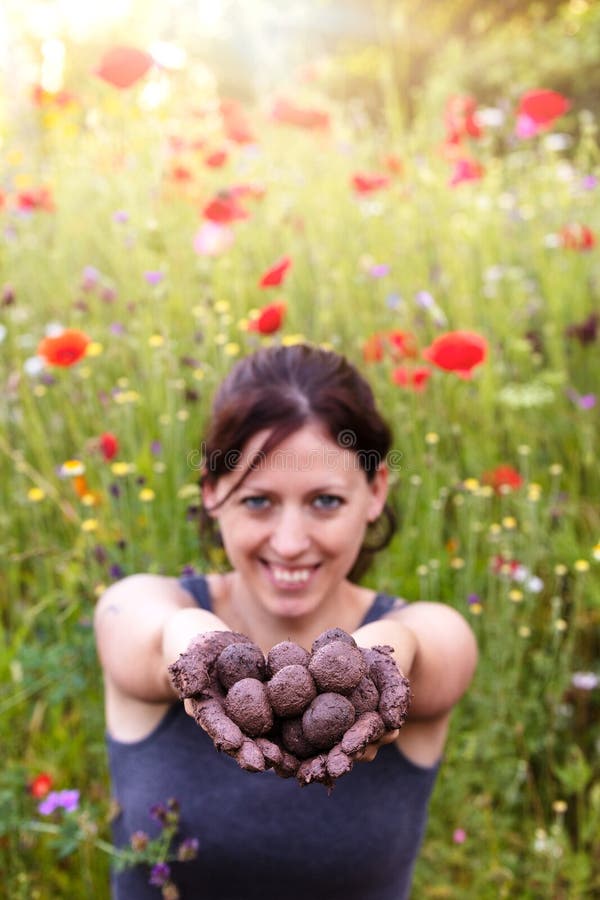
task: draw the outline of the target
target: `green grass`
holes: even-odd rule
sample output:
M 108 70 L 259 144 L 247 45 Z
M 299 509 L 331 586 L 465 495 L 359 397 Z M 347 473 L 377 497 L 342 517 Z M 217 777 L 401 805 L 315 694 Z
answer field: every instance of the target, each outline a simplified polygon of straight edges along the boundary
M 364 583 L 414 599 L 443 600 L 467 615 L 478 637 L 482 659 L 473 686 L 456 711 L 414 885 L 417 898 L 588 898 L 600 891 L 599 691 L 574 687 L 573 673 L 598 670 L 600 524 L 596 409 L 581 409 L 566 393 L 600 393 L 597 345 L 566 336 L 566 329 L 598 309 L 599 249 L 583 253 L 549 245 L 548 237 L 573 221 L 600 231 L 598 191 L 581 189 L 582 176 L 593 174 L 588 136 L 566 156 L 548 152 L 539 138 L 497 153 L 491 140 L 477 149 L 487 170 L 483 181 L 448 188 L 449 167 L 437 155 L 435 122 L 428 142 L 406 134 L 404 147 L 390 147 L 382 135 L 354 132 L 338 109 L 331 134 L 322 136 L 284 129 L 257 118 L 258 149 L 233 147 L 226 169 L 203 168 L 199 152 L 185 154 L 195 180 L 188 188 L 170 183 L 168 135 L 185 135 L 201 127 L 184 112 L 138 115 L 128 94 L 69 132 L 59 115 L 51 128 L 39 124 L 37 143 L 18 121 L 4 137 L 7 160 L 0 282 L 13 286 L 15 301 L 0 310 L 6 333 L 1 345 L 0 542 L 1 556 L 0 730 L 4 756 L 0 780 L 0 856 L 7 896 L 13 898 L 108 897 L 110 799 L 103 736 L 102 688 L 90 624 L 97 596 L 114 578 L 142 570 L 176 575 L 187 565 L 204 570 L 223 563 L 217 554 L 199 554 L 194 515 L 197 459 L 189 453 L 199 446 L 212 392 L 238 354 L 298 334 L 346 353 L 368 376 L 395 432 L 394 497 L 402 521 L 398 534 Z M 470 382 L 436 369 L 423 393 L 415 394 L 391 383 L 392 359 L 368 364 L 362 358 L 363 343 L 371 333 L 398 328 L 414 333 L 421 349 L 443 330 L 469 329 L 486 337 L 489 355 Z M 264 184 L 264 199 L 245 201 L 251 218 L 235 225 L 236 244 L 219 259 L 198 258 L 191 247 L 201 207 L 216 190 L 242 181 Z M 70 368 L 29 376 L 24 366 L 52 321 L 84 331 L 103 348 Z M 82 793 L 79 812 L 43 818 L 27 787 L 42 770 L 51 774 L 56 789 L 77 788 Z M 379 169 L 384 152 L 401 152 L 406 172 L 389 189 L 358 200 L 348 184 L 353 171 Z M 52 185 L 57 211 L 21 215 L 13 210 L 17 185 L 27 180 Z M 276 299 L 288 303 L 283 331 L 265 339 L 245 331 L 249 310 Z M 56 470 L 73 457 L 83 461 L 96 504 L 88 507 Z M 483 474 L 501 464 L 512 464 L 525 480 L 517 491 L 499 495 L 482 484 Z M 285 252 L 295 261 L 285 286 L 267 293 L 256 288 L 262 271 Z M 133 465 L 130 474 L 116 475 L 93 447 L 93 440 L 107 430 L 119 438 L 118 461 Z M 490 564 L 497 557 L 518 560 L 540 582 L 516 582 Z M 414 299 L 420 290 L 432 293 L 444 327 Z M 80 287 L 85 265 L 101 271 L 101 285 L 86 292 Z M 390 275 L 374 280 L 367 272 L 373 263 L 390 264 Z M 151 287 L 143 276 L 150 269 L 165 272 L 163 282 Z M 143 487 L 155 492 L 149 503 L 139 497 Z M 467 832 L 463 844 L 452 839 L 457 828 Z M 114 221 L 117 210 L 127 210 L 128 222 Z M 43 499 L 31 500 L 30 488 L 41 488 Z

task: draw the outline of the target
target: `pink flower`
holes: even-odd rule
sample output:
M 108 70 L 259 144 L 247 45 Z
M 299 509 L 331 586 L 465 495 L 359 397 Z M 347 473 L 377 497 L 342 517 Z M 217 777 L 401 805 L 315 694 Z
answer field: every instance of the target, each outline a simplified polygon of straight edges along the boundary
M 453 842 L 456 844 L 464 844 L 467 838 L 467 834 L 465 830 L 461 828 L 456 828 L 453 833 Z
M 202 256 L 216 256 L 226 251 L 233 244 L 234 238 L 234 232 L 226 226 L 220 225 L 213 221 L 207 220 L 196 233 L 194 237 L 193 245 L 195 252 Z

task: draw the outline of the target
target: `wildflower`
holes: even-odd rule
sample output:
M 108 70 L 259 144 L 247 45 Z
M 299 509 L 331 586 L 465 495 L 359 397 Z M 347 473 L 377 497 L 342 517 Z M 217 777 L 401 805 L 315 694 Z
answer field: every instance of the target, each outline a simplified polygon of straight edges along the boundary
M 123 224 L 129 222 L 129 213 L 124 210 L 118 210 L 113 213 L 113 219 L 116 223 Z
M 211 168 L 220 168 L 228 161 L 228 153 L 224 150 L 218 150 L 209 154 L 204 157 L 204 161 L 205 165 Z
M 518 589 L 511 589 L 508 593 L 508 597 L 511 602 L 515 603 L 519 603 L 523 600 L 523 596 L 524 596 L 522 591 Z
M 148 488 L 144 488 L 139 492 L 138 497 L 141 502 L 152 502 L 155 498 L 155 493 L 152 489 Z
M 17 206 L 19 210 L 23 212 L 42 211 L 51 212 L 55 211 L 55 206 L 51 190 L 46 187 L 40 187 L 27 191 L 23 191 L 17 194 Z
M 203 208 L 202 213 L 203 217 L 219 225 L 226 225 L 238 220 L 243 220 L 249 217 L 248 212 L 239 204 L 237 199 L 233 193 L 229 191 L 221 191 Z
M 517 112 L 516 135 L 520 138 L 528 138 L 549 129 L 557 119 L 561 117 L 570 107 L 570 103 L 563 95 L 551 90 L 540 89 L 526 92 L 520 100 Z
M 403 175 L 404 171 L 404 164 L 401 158 L 395 154 L 387 154 L 383 159 L 383 165 L 391 175 Z
M 151 270 L 144 272 L 145 281 L 150 285 L 156 285 L 163 281 L 164 277 L 165 277 L 163 272 L 159 270 Z
M 454 161 L 454 168 L 448 183 L 452 188 L 462 183 L 480 180 L 483 176 L 485 171 L 483 166 L 477 160 L 467 157 L 462 157 Z
M 101 434 L 98 440 L 98 446 L 105 461 L 110 461 L 118 454 L 119 448 L 119 443 L 117 437 L 112 433 L 106 432 Z
M 285 256 L 268 269 L 260 278 L 258 286 L 262 288 L 277 286 L 281 285 L 285 279 L 289 270 L 292 265 L 292 261 L 289 256 Z
M 501 494 L 501 488 L 507 488 L 515 490 L 521 487 L 523 483 L 523 479 L 517 470 L 510 466 L 510 465 L 498 465 L 494 470 L 485 472 L 482 477 L 483 483 L 492 487 L 497 494 Z
M 149 840 L 148 834 L 142 831 L 136 831 L 131 835 L 130 840 L 130 845 L 133 850 L 137 852 L 141 852 L 145 850 L 148 844 Z
M 579 559 L 575 561 L 574 566 L 575 571 L 579 573 L 585 573 L 589 571 L 590 566 L 588 561 L 583 559 Z
M 152 348 L 157 348 L 163 346 L 165 342 L 164 336 L 160 334 L 152 334 L 148 339 L 148 345 Z
M 560 231 L 558 236 L 560 245 L 564 248 L 579 251 L 587 251 L 593 249 L 596 244 L 596 238 L 594 232 L 587 226 L 575 223 L 564 226 Z
M 67 329 L 57 335 L 45 337 L 39 344 L 37 350 L 38 355 L 44 359 L 47 364 L 62 367 L 68 367 L 79 361 L 85 354 L 90 338 L 82 332 L 74 329 Z
M 67 477 L 73 477 L 82 476 L 85 472 L 85 467 L 84 463 L 76 459 L 71 459 L 64 462 L 60 467 L 58 471 L 59 476 L 64 478 Z
M 392 372 L 392 381 L 396 384 L 402 387 L 409 388 L 416 392 L 423 392 L 431 375 L 431 370 L 427 367 L 421 365 L 411 369 L 401 366 L 395 368 Z
M 193 838 L 185 838 L 179 846 L 177 854 L 178 861 L 185 862 L 196 858 L 199 847 L 199 839 L 191 837 Z
M 196 253 L 202 256 L 217 256 L 226 251 L 233 244 L 234 238 L 234 232 L 228 227 L 207 219 L 195 234 L 193 242 L 193 247 Z
M 525 639 L 530 637 L 531 635 L 531 628 L 528 626 L 523 625 L 519 627 L 518 632 L 519 636 Z
M 442 369 L 455 372 L 460 378 L 469 379 L 472 375 L 473 369 L 485 360 L 487 353 L 487 343 L 484 338 L 475 333 L 464 331 L 456 331 L 446 333 L 435 339 L 429 347 L 424 350 L 422 354 L 425 359 Z
M 88 292 L 100 284 L 101 274 L 98 269 L 91 265 L 85 267 L 82 274 L 80 285 L 81 289 Z
M 38 806 L 39 813 L 43 815 L 50 815 L 57 809 L 62 808 L 67 812 L 72 812 L 78 809 L 80 795 L 78 790 L 63 790 L 61 791 L 51 791 Z
M 425 442 L 427 446 L 436 446 L 439 442 L 439 435 L 434 432 L 428 432 L 425 436 Z
M 248 324 L 248 331 L 257 332 L 260 334 L 270 334 L 280 329 L 282 325 L 286 310 L 286 303 L 275 303 L 266 306 L 261 309 L 256 317 L 252 318 Z
M 153 866 L 150 875 L 149 884 L 153 886 L 162 887 L 168 880 L 171 874 L 169 865 L 163 861 Z
M 595 342 L 598 334 L 598 326 L 600 322 L 600 314 L 597 312 L 592 312 L 584 321 L 568 326 L 565 332 L 566 336 L 577 339 L 582 346 Z
M 36 487 L 31 487 L 27 493 L 27 498 L 30 502 L 34 502 L 34 503 L 42 501 L 46 495 L 43 489 Z
M 42 772 L 35 777 L 29 786 L 29 792 L 33 797 L 42 798 L 46 796 L 52 787 L 53 781 L 52 777 L 46 772 Z
M 465 830 L 461 828 L 456 828 L 453 833 L 453 842 L 456 844 L 463 844 L 467 838 L 467 834 Z
M 453 95 L 448 98 L 444 115 L 444 119 L 446 130 L 446 144 L 458 144 L 465 138 L 479 138 L 483 134 L 476 113 L 477 103 L 474 97 L 467 95 Z
M 557 800 L 553 802 L 552 807 L 553 811 L 560 815 L 564 814 L 568 808 L 568 804 L 563 800 Z
M 275 103 L 272 109 L 271 114 L 272 119 L 281 124 L 285 124 L 310 130 L 328 130 L 330 123 L 330 118 L 328 113 L 312 108 L 302 108 L 284 99 L 278 99 Z
M 391 268 L 389 264 L 374 264 L 368 268 L 368 273 L 371 278 L 376 279 L 382 278 L 388 275 Z
M 90 533 L 98 529 L 98 519 L 91 518 L 83 521 L 81 525 L 81 530 L 87 533 Z
M 154 61 L 151 55 L 134 47 L 122 46 L 115 46 L 104 53 L 98 67 L 94 73 L 103 80 L 114 87 L 121 89 L 127 88 L 133 85 L 147 73 Z
M 111 470 L 112 474 L 118 477 L 123 476 L 130 474 L 134 471 L 134 466 L 132 463 L 122 462 L 116 462 L 111 465 Z
M 352 177 L 351 183 L 355 192 L 362 195 L 370 194 L 376 191 L 389 187 L 391 182 L 389 176 L 381 174 L 356 173 Z
M 578 407 L 583 410 L 588 410 L 595 407 L 597 398 L 595 394 L 587 394 L 581 395 L 573 389 L 569 389 L 566 393 L 568 398 Z
M 592 555 L 595 561 L 600 561 L 600 542 L 597 542 L 592 549 Z
M 596 689 L 600 684 L 600 678 L 594 673 L 590 671 L 585 672 L 581 671 L 582 672 L 575 672 L 571 678 L 571 683 L 577 690 L 590 691 Z

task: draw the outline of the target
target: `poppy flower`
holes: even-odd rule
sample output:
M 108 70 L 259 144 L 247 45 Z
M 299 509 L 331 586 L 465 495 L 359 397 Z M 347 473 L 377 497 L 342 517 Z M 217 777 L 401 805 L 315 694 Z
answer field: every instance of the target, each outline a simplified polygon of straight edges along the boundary
M 119 450 L 119 443 L 117 437 L 112 433 L 106 432 L 101 434 L 98 440 L 98 445 L 104 459 L 104 460 L 109 461 L 113 459 L 117 454 Z
M 220 150 L 211 153 L 204 157 L 204 164 L 211 168 L 220 168 L 227 162 L 228 154 L 226 150 Z
M 477 103 L 474 97 L 467 95 L 454 95 L 449 97 L 446 106 L 444 117 L 446 132 L 446 142 L 450 144 L 459 144 L 465 137 L 480 138 L 483 132 L 476 118 Z
M 473 369 L 484 361 L 487 355 L 487 343 L 485 339 L 476 333 L 465 331 L 453 331 L 442 335 L 435 339 L 430 346 L 423 351 L 422 356 L 436 366 L 447 371 L 453 371 L 460 377 L 466 379 L 471 378 Z
M 383 165 L 390 174 L 400 176 L 404 174 L 404 164 L 401 158 L 395 154 L 387 154 L 383 160 Z
M 132 86 L 148 72 L 154 61 L 151 55 L 134 47 L 124 46 L 117 46 L 108 50 L 103 56 L 94 74 L 113 86 L 122 89 Z
M 191 181 L 193 179 L 193 175 L 190 169 L 180 164 L 176 164 L 171 168 L 170 176 L 175 182 L 184 183 Z
M 230 195 L 239 198 L 247 197 L 251 199 L 259 200 L 263 198 L 265 193 L 265 188 L 263 185 L 256 183 L 243 183 L 238 185 L 234 185 L 229 188 Z
M 217 256 L 226 251 L 233 244 L 234 238 L 234 233 L 231 229 L 224 225 L 220 225 L 212 221 L 207 220 L 196 233 L 193 241 L 193 245 L 195 252 L 202 256 Z
M 362 195 L 369 194 L 382 189 L 389 187 L 390 181 L 389 176 L 381 174 L 355 173 L 352 177 L 352 185 L 355 192 Z
M 272 287 L 281 285 L 286 277 L 289 270 L 292 265 L 292 261 L 289 256 L 285 256 L 268 269 L 266 271 L 259 280 L 259 287 L 262 288 Z
M 428 367 L 422 366 L 411 368 L 401 366 L 395 368 L 392 372 L 392 380 L 395 384 L 405 388 L 411 389 L 416 392 L 422 392 L 426 387 L 428 380 L 431 375 L 431 371 Z
M 56 210 L 51 191 L 48 187 L 40 187 L 28 191 L 20 192 L 17 196 L 17 206 L 20 211 L 28 211 L 43 210 L 49 212 Z
M 548 129 L 552 126 L 556 119 L 560 118 L 570 107 L 570 103 L 567 98 L 555 91 L 544 89 L 538 89 L 527 92 L 521 97 L 517 111 L 516 135 L 520 138 L 528 138 Z
M 37 352 L 39 356 L 43 357 L 47 364 L 62 367 L 68 367 L 79 361 L 85 354 L 90 338 L 82 332 L 74 329 L 68 329 L 57 335 L 44 338 L 38 346 Z
M 587 251 L 593 249 L 596 244 L 596 238 L 594 233 L 588 226 L 574 223 L 563 226 L 558 235 L 560 245 L 564 248 L 579 251 Z
M 53 783 L 53 779 L 48 773 L 42 772 L 33 779 L 28 788 L 30 794 L 36 798 L 43 798 L 50 790 Z
M 502 464 L 496 467 L 495 469 L 485 472 L 482 477 L 483 484 L 491 486 L 497 494 L 502 493 L 502 488 L 507 487 L 513 490 L 517 490 L 523 485 L 524 481 L 522 477 L 518 471 L 509 465 Z
M 275 303 L 263 307 L 259 312 L 257 316 L 250 321 L 248 325 L 248 331 L 257 332 L 264 335 L 273 333 L 280 329 L 282 325 L 286 310 L 286 304 L 282 303 Z
M 284 99 L 279 99 L 275 103 L 272 109 L 271 116 L 276 122 L 302 128 L 309 130 L 325 130 L 329 128 L 330 122 L 330 118 L 328 113 L 312 108 L 302 108 Z
M 375 362 L 379 362 L 383 360 L 384 352 L 384 346 L 383 339 L 381 334 L 376 333 L 367 338 L 363 345 L 363 359 L 368 363 Z
M 407 357 L 416 357 L 418 353 L 416 339 L 412 333 L 396 329 L 386 333 L 385 338 L 391 349 L 392 356 L 397 359 Z
M 235 221 L 247 219 L 249 216 L 248 212 L 240 205 L 235 195 L 228 191 L 222 191 L 215 196 L 203 209 L 202 214 L 205 218 L 218 224 L 225 225 Z
M 254 143 L 255 139 L 245 114 L 237 101 L 229 99 L 223 99 L 220 104 L 220 111 L 223 123 L 223 127 L 226 137 L 235 143 L 242 144 Z
M 477 181 L 481 179 L 485 171 L 483 166 L 478 162 L 472 158 L 466 157 L 462 157 L 454 160 L 454 168 L 451 176 L 449 180 L 449 186 L 454 187 L 462 183 L 472 181 Z

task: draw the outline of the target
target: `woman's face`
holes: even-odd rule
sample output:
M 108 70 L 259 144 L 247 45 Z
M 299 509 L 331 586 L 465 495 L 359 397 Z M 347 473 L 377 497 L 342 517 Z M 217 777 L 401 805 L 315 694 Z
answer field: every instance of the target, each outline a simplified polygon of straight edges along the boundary
M 213 514 L 219 525 L 226 553 L 246 595 L 275 617 L 299 617 L 310 613 L 335 596 L 359 553 L 367 525 L 378 517 L 384 506 L 387 493 L 387 469 L 382 465 L 370 484 L 353 451 L 340 447 L 316 424 L 305 426 L 290 436 L 263 459 L 238 488 Z M 248 462 L 265 441 L 269 431 L 261 431 L 252 438 L 244 449 L 239 466 L 219 479 L 215 487 L 204 487 L 203 498 L 208 510 L 223 498 L 246 470 Z

